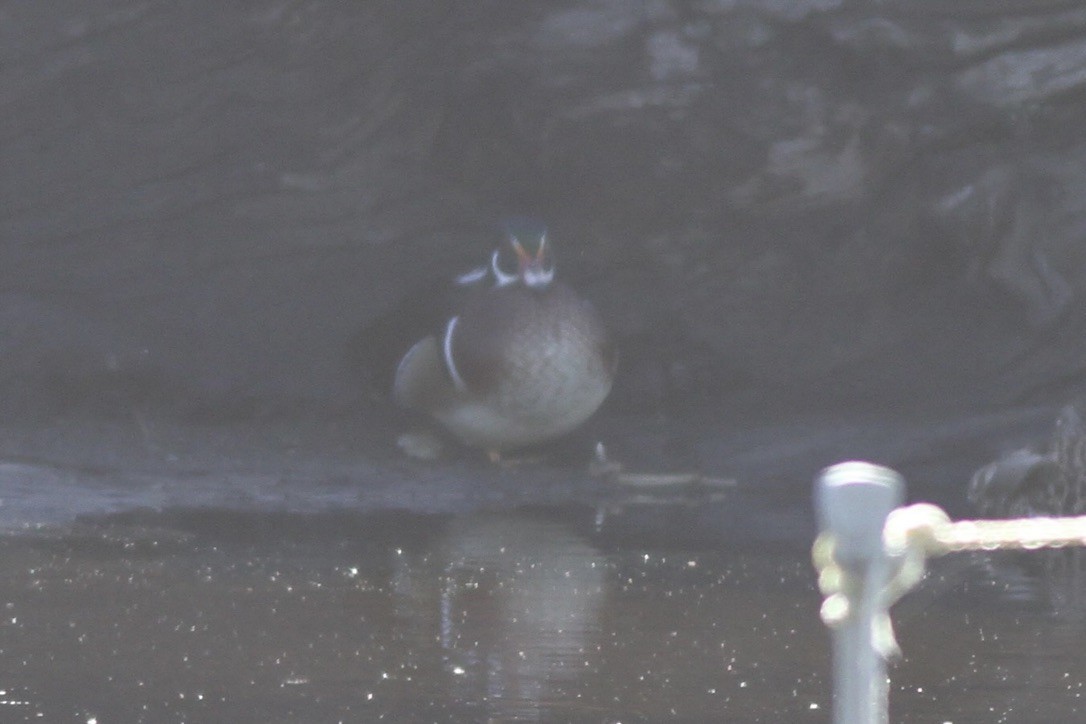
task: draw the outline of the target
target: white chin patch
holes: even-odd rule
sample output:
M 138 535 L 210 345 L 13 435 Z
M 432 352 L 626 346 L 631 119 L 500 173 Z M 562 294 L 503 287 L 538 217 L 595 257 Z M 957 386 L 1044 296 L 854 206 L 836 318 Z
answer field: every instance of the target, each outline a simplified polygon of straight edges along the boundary
M 524 272 L 523 278 L 526 285 L 532 288 L 539 288 L 547 286 L 553 279 L 555 270 L 551 269 L 546 271 L 533 269 L 529 269 Z

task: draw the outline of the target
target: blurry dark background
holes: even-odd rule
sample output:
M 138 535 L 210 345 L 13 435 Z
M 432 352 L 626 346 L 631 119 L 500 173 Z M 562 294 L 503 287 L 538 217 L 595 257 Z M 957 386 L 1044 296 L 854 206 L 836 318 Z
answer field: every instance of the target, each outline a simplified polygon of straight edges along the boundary
M 280 426 L 270 445 L 311 461 L 310 479 L 328 450 L 360 460 L 398 459 L 394 438 L 406 423 L 388 401 L 388 384 L 399 355 L 437 319 L 449 280 L 487 257 L 502 217 L 527 212 L 549 222 L 563 277 L 596 303 L 621 341 L 621 378 L 591 433 L 716 473 L 751 478 L 768 464 L 805 494 L 812 473 L 841 454 L 868 454 L 928 474 L 953 457 L 938 484 L 964 495 L 964 473 L 1010 447 L 1046 434 L 1055 407 L 1079 393 L 1086 356 L 1086 244 L 1086 10 L 1076 1 L 770 0 L 501 2 L 223 3 L 58 0 L 0 3 L 0 396 L 7 454 L 131 468 L 130 456 L 207 470 L 224 464 L 251 431 Z

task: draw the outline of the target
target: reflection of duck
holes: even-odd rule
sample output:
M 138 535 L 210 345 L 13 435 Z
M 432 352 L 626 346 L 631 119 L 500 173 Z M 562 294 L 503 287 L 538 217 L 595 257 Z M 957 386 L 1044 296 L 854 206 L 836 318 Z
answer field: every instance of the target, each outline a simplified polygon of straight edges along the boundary
M 431 415 L 463 442 L 493 453 L 545 441 L 573 430 L 595 412 L 610 391 L 615 367 L 615 351 L 608 334 L 592 305 L 554 278 L 555 268 L 550 244 L 542 226 L 523 223 L 509 228 L 506 240 L 493 254 L 489 266 L 460 278 L 461 283 L 472 286 L 467 302 L 448 320 L 442 334 L 421 339 L 404 356 L 395 375 L 394 392 L 399 404 Z
M 605 561 L 598 551 L 559 523 L 540 519 L 508 515 L 502 516 L 477 516 L 454 521 L 440 548 L 444 561 L 440 592 L 440 643 L 448 656 L 460 697 L 466 700 L 488 700 L 510 718 L 535 718 L 542 703 L 557 698 L 563 684 L 582 676 L 588 651 L 593 650 L 592 637 L 598 630 L 604 595 Z

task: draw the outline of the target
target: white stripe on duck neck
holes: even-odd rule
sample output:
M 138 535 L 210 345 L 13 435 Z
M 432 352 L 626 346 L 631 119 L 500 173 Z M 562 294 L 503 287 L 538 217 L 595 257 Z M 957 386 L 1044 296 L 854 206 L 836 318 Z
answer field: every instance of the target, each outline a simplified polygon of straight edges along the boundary
M 465 286 L 476 284 L 487 276 L 488 270 L 484 265 L 476 268 L 457 277 L 455 281 L 458 285 Z
M 508 274 L 502 271 L 499 265 L 499 260 L 500 250 L 496 249 L 492 254 L 491 265 L 491 269 L 494 275 L 496 288 L 504 287 L 516 283 L 521 277 L 516 274 Z

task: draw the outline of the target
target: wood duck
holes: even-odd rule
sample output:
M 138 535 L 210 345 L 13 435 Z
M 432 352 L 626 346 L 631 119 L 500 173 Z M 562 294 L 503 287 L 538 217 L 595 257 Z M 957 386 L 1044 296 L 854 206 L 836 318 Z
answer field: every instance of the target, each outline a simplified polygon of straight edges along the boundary
M 429 414 L 464 444 L 486 450 L 494 460 L 504 451 L 544 442 L 575 429 L 597 410 L 611 389 L 616 363 L 615 347 L 594 307 L 557 279 L 551 246 L 543 227 L 520 222 L 507 226 L 505 240 L 491 255 L 490 264 L 460 277 L 457 283 L 470 288 L 463 304 L 447 321 L 441 334 L 424 337 L 409 350 L 399 364 L 394 381 L 394 396 L 402 406 Z
M 1055 431 L 1046 453 L 1038 453 L 1031 450 L 1019 450 L 981 468 L 973 476 L 967 496 L 982 514 L 998 517 L 1071 516 L 1086 514 L 1086 426 L 1074 405 L 1067 405 L 1061 411 L 1056 422 Z

